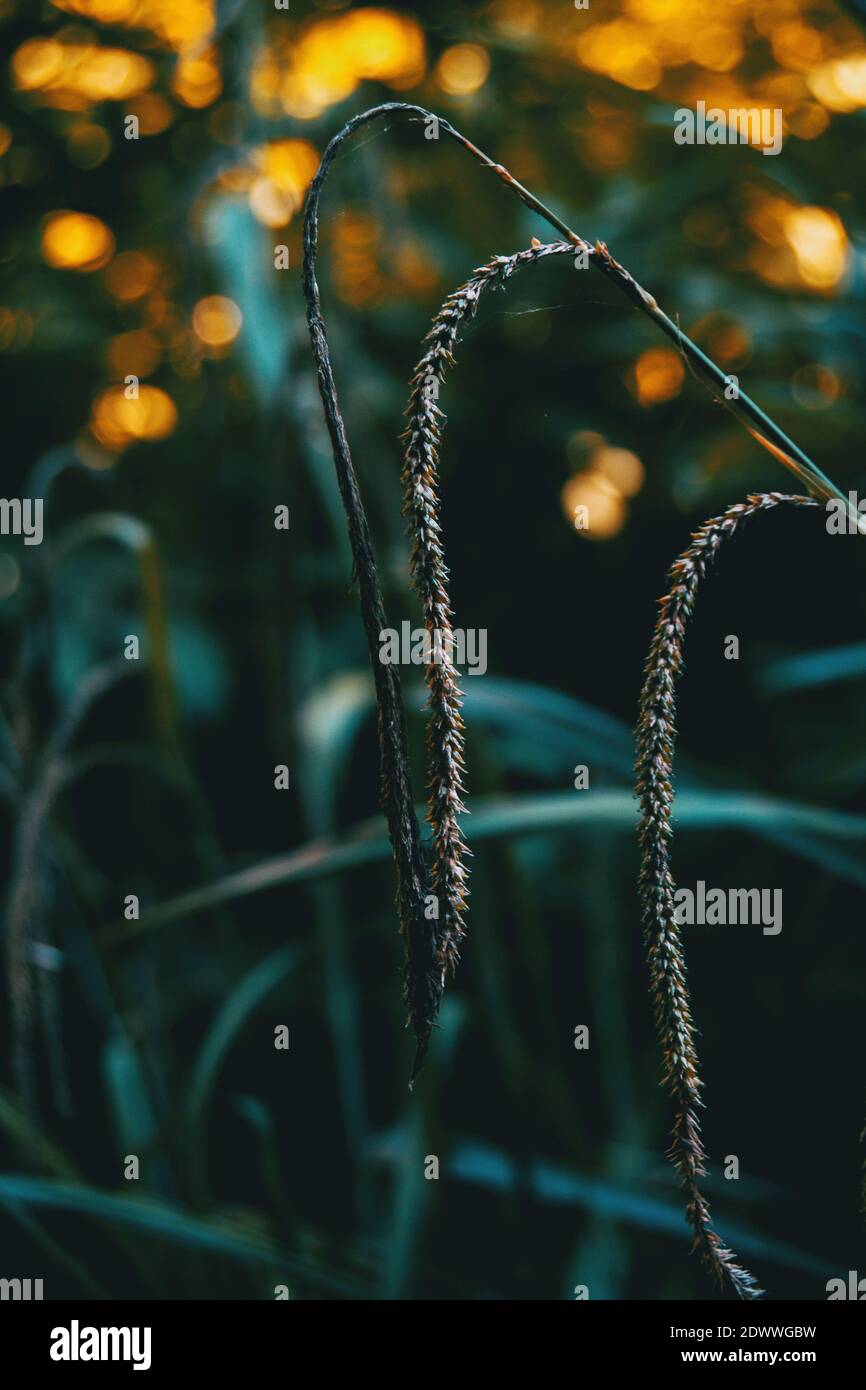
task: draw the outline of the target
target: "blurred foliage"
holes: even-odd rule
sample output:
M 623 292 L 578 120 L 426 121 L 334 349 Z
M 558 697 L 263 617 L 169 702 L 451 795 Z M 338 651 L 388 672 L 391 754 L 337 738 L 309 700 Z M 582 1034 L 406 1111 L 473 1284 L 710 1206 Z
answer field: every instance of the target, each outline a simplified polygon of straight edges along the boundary
M 326 142 L 350 114 L 394 96 L 439 110 L 589 237 L 598 237 L 845 490 L 863 487 L 866 37 L 860 7 L 792 0 L 591 0 L 512 0 L 414 7 L 186 0 L 0 0 L 0 349 L 6 495 L 45 498 L 46 543 L 0 539 L 3 714 L 0 766 L 7 939 L 24 930 L 29 993 L 23 1027 L 9 1033 L 0 1103 L 3 1274 L 45 1277 L 46 1296 L 269 1297 L 281 1282 L 297 1297 L 569 1297 L 580 1282 L 596 1297 L 712 1297 L 688 1250 L 679 1194 L 663 1157 L 667 1126 L 638 925 L 630 730 L 662 575 L 698 521 L 756 487 L 787 487 L 784 473 L 690 377 L 677 354 L 607 285 L 575 276 L 566 258 L 540 266 L 482 305 L 446 390 L 443 503 L 458 625 L 488 629 L 490 674 L 465 680 L 473 871 L 469 937 L 422 1083 L 410 1097 L 391 871 L 378 809 L 372 694 L 339 500 L 307 346 L 299 277 L 302 198 Z M 682 693 L 678 881 L 784 887 L 783 934 L 709 927 L 686 938 L 707 1086 L 706 1137 L 718 1226 L 773 1293 L 812 1297 L 863 1258 L 859 1202 L 866 801 L 862 559 L 810 514 L 759 519 L 702 595 Z M 514 252 L 545 229 L 456 149 L 398 117 L 348 147 L 324 196 L 322 279 L 336 366 L 394 623 L 416 617 L 399 501 L 401 411 L 424 329 L 443 296 L 493 253 Z M 768 104 L 785 112 L 783 152 L 675 145 L 673 112 L 699 100 L 725 108 Z M 405 681 L 420 789 L 423 688 Z M 144 660 L 118 663 L 126 634 L 140 635 Z M 570 516 L 588 501 L 596 531 L 575 533 Z M 741 661 L 720 660 L 727 633 L 741 635 Z M 738 1184 L 720 1177 L 727 1153 L 742 1159 Z M 591 766 L 590 791 L 571 790 L 577 763 Z M 278 763 L 291 767 L 291 792 L 272 789 Z M 425 1154 L 442 1160 L 440 1182 L 423 1180 Z M 291 532 L 274 531 L 275 506 L 291 507 Z M 571 1045 L 578 1022 L 591 1025 L 589 1052 Z M 141 899 L 141 922 L 123 920 L 125 896 Z M 277 1024 L 290 1026 L 290 1052 L 272 1047 Z M 123 1180 L 128 1153 L 141 1159 L 139 1182 Z

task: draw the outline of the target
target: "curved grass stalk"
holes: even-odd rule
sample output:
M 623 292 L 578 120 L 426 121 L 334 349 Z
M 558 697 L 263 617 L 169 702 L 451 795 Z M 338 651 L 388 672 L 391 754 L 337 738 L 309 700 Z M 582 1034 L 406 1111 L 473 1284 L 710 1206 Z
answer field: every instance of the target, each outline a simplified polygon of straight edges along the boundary
M 369 109 L 350 119 L 328 144 L 308 192 L 304 223 L 303 283 L 313 357 L 341 495 L 347 519 L 355 579 L 359 587 L 363 622 L 376 686 L 379 723 L 381 797 L 396 865 L 398 915 L 407 953 L 405 995 L 417 1046 L 413 1077 L 423 1061 L 444 987 L 436 937 L 424 915 L 428 879 L 413 798 L 400 678 L 395 665 L 379 661 L 380 633 L 388 626 L 369 525 L 338 400 L 316 274 L 319 200 L 330 167 L 341 146 L 357 131 L 375 120 L 402 113 L 417 119 L 454 141 L 499 179 L 525 205 L 559 231 L 571 247 L 585 256 L 585 263 L 604 275 L 673 342 L 717 401 L 736 415 L 752 435 L 818 496 L 843 500 L 851 513 L 854 509 L 842 492 L 742 389 L 734 399 L 727 399 L 728 376 L 678 327 L 599 240 L 592 246 L 512 176 L 504 166 L 491 159 L 446 120 L 413 103 L 389 102 Z
M 668 1154 L 680 1176 L 687 1195 L 687 1217 L 694 1233 L 694 1245 L 715 1277 L 745 1299 L 758 1298 L 763 1291 L 713 1229 L 709 1208 L 697 1181 L 707 1171 L 698 1115 L 702 1089 L 680 927 L 675 918 L 675 885 L 671 869 L 673 785 L 673 756 L 676 733 L 676 683 L 683 667 L 683 640 L 700 584 L 720 548 L 751 516 L 785 503 L 801 506 L 818 506 L 813 498 L 772 493 L 754 494 L 700 526 L 691 543 L 669 570 L 669 586 L 659 605 L 659 613 L 646 665 L 636 736 L 636 789 L 641 811 L 639 830 L 641 857 L 639 885 L 657 1031 L 663 1052 L 663 1081 L 676 1100 L 676 1115 Z
M 436 971 L 433 932 L 424 915 L 428 879 L 414 803 L 408 757 L 408 743 L 399 672 L 395 664 L 379 661 L 380 635 L 388 626 L 366 511 L 360 493 L 336 391 L 316 275 L 319 197 L 327 172 L 341 142 L 364 121 L 357 118 L 329 143 L 310 188 L 305 213 L 303 282 L 313 354 L 353 556 L 353 578 L 359 587 L 363 622 L 376 687 L 380 757 L 380 794 L 397 871 L 397 911 L 407 957 L 404 993 L 417 1044 L 412 1076 L 416 1076 L 428 1049 L 432 1025 L 442 997 L 441 972 Z
M 326 174 L 341 145 L 360 128 L 376 120 L 400 113 L 415 117 L 456 142 L 482 166 L 491 170 L 526 206 L 557 230 L 575 249 L 587 253 L 587 263 L 610 280 L 638 308 L 647 314 L 664 334 L 673 341 L 718 402 L 736 416 L 758 442 L 801 479 L 815 495 L 849 501 L 808 455 L 740 388 L 734 399 L 728 399 L 729 377 L 708 357 L 621 264 L 615 260 L 604 242 L 597 240 L 593 246 L 525 187 L 501 164 L 495 161 L 442 117 L 414 103 L 388 102 L 369 109 L 350 119 L 328 144 L 308 193 L 304 232 L 304 287 L 308 305 L 308 319 L 329 427 L 342 423 L 332 376 L 315 270 L 318 229 L 318 203 Z M 351 465 L 344 428 L 340 429 L 346 448 L 338 466 L 338 473 L 346 460 Z M 857 521 L 855 508 L 851 518 Z

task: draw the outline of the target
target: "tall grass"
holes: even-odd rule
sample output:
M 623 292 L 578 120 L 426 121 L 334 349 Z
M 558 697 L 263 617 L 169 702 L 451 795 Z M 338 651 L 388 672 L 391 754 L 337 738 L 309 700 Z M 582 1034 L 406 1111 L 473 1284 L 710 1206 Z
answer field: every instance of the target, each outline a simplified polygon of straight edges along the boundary
M 412 103 L 388 102 L 353 116 L 328 143 L 309 189 L 305 210 L 303 280 L 312 353 L 342 501 L 344 505 L 368 651 L 376 682 L 379 728 L 381 797 L 396 866 L 398 917 L 406 949 L 404 992 L 417 1044 L 413 1079 L 424 1060 L 443 994 L 446 970 L 455 964 L 463 926 L 466 890 L 459 826 L 462 733 L 459 723 L 459 695 L 453 673 L 447 666 L 431 679 L 433 723 L 442 740 L 430 753 L 447 773 L 438 792 L 434 784 L 434 826 L 438 826 L 435 887 L 443 893 L 444 916 L 438 928 L 427 912 L 428 875 L 414 803 L 400 677 L 394 663 L 379 660 L 381 633 L 389 628 L 367 515 L 338 398 L 317 277 L 319 203 L 329 169 L 344 143 L 372 122 L 400 113 L 425 124 L 425 131 L 454 141 L 535 214 L 557 229 L 567 241 L 555 251 L 572 250 L 580 267 L 597 270 L 674 341 L 700 382 L 745 425 L 754 438 L 818 495 L 849 501 L 811 460 L 741 388 L 731 395 L 727 375 L 691 340 L 600 240 L 589 243 L 511 174 L 442 117 Z M 450 632 L 450 610 L 442 583 L 444 563 L 436 553 L 439 537 L 435 498 L 424 493 L 425 459 L 407 459 L 406 478 L 419 484 L 407 499 L 417 538 L 428 550 L 422 563 L 416 546 L 416 578 L 429 621 L 438 617 Z M 412 392 L 428 430 L 436 420 L 416 375 Z M 433 334 L 447 338 L 449 319 L 457 326 L 461 316 L 457 302 L 448 305 Z M 425 447 L 416 429 L 416 445 Z

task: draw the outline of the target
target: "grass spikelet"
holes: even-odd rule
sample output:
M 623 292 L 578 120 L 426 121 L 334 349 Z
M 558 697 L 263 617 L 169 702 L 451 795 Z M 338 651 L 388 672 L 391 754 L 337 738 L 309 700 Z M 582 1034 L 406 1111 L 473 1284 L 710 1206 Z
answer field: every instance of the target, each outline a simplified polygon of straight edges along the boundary
M 668 1155 L 679 1173 L 687 1198 L 687 1218 L 694 1235 L 694 1245 L 717 1280 L 745 1299 L 758 1298 L 763 1291 L 713 1228 L 709 1208 L 697 1184 L 706 1171 L 699 1119 L 702 1088 L 680 926 L 675 920 L 674 898 L 675 886 L 671 868 L 673 785 L 673 756 L 676 733 L 676 683 L 683 669 L 683 642 L 699 586 L 720 548 L 750 517 L 784 503 L 800 506 L 818 506 L 813 498 L 770 493 L 753 494 L 702 525 L 669 571 L 669 587 L 662 599 L 646 666 L 636 734 L 636 789 L 641 811 L 639 834 L 641 853 L 639 887 L 656 1025 L 663 1052 L 663 1083 L 674 1096 L 676 1113 Z
M 488 288 L 502 286 L 515 271 L 550 255 L 574 254 L 573 245 L 563 242 L 534 245 L 510 257 L 497 256 L 474 272 L 472 277 L 446 298 L 424 341 L 424 350 L 411 379 L 403 472 L 404 504 L 412 545 L 411 562 L 414 587 L 421 601 L 431 655 L 425 671 L 429 694 L 429 716 L 427 732 L 428 776 L 428 820 L 432 829 L 434 855 L 430 886 L 438 900 L 439 917 L 435 923 L 436 965 L 441 984 L 456 967 L 465 930 L 467 889 L 466 848 L 459 822 L 463 807 L 464 737 L 459 679 L 453 659 L 451 608 L 441 530 L 437 469 L 445 417 L 438 404 L 438 392 L 450 365 L 462 325 L 474 316 L 482 293 Z M 427 988 L 410 953 L 406 983 L 408 999 Z

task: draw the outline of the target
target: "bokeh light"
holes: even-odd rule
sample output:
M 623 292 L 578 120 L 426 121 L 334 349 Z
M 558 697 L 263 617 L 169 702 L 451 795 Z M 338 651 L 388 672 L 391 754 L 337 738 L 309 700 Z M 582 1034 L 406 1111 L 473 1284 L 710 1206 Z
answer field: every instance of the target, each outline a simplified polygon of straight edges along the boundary
M 253 180 L 249 196 L 250 206 L 257 219 L 265 225 L 275 227 L 286 225 L 302 205 L 307 189 L 319 164 L 319 153 L 309 141 L 301 139 L 287 139 L 267 143 L 256 152 L 255 163 L 260 175 Z
M 797 369 L 792 378 L 792 392 L 799 407 L 810 410 L 825 410 L 836 402 L 842 392 L 842 383 L 838 374 L 825 364 L 817 363 L 809 363 Z
M 115 242 L 111 230 L 97 217 L 79 212 L 59 211 L 48 216 L 42 230 L 41 247 L 43 258 L 49 266 L 60 269 L 69 269 L 81 272 L 92 272 L 104 266 L 113 254 Z
M 332 247 L 333 257 L 332 275 L 337 293 L 344 303 L 357 308 L 368 308 L 382 301 L 385 293 L 385 281 L 379 266 L 378 256 L 382 234 L 381 225 L 373 215 L 351 208 L 342 217 L 336 229 Z
M 116 28 L 126 28 L 134 30 L 149 30 L 159 40 L 178 52 L 198 45 L 212 33 L 215 22 L 215 0 L 50 0 L 56 9 Z
M 747 201 L 745 220 L 763 244 L 753 245 L 748 254 L 748 263 L 761 279 L 780 288 L 802 288 L 818 293 L 830 293 L 837 287 L 846 272 L 850 248 L 846 232 L 840 217 L 834 210 L 817 206 L 799 206 L 786 198 L 752 188 Z
M 71 162 L 81 169 L 94 169 L 106 160 L 111 150 L 111 141 L 105 128 L 95 122 L 85 119 L 74 121 L 66 133 L 67 145 Z
M 624 497 L 629 498 L 637 494 L 643 485 L 645 474 L 644 466 L 637 454 L 627 449 L 605 445 L 593 453 L 592 460 L 592 468 L 603 475 Z
M 846 267 L 848 251 L 847 237 L 841 220 L 835 212 L 821 207 L 803 207 L 790 210 L 785 220 L 785 235 L 796 257 L 800 274 L 807 285 L 820 289 L 832 290 L 842 277 Z
M 257 56 L 251 75 L 251 97 L 259 112 L 276 116 L 281 112 L 302 120 L 314 119 L 333 104 L 350 96 L 362 80 L 380 81 L 400 92 L 420 83 L 426 68 L 426 47 L 423 31 L 417 20 L 386 9 L 372 8 L 311 20 L 289 35 L 279 26 L 272 29 L 271 41 Z
M 106 361 L 112 376 L 122 379 L 131 374 L 141 378 L 151 375 L 159 365 L 162 359 L 162 350 L 156 336 L 142 328 L 117 335 L 109 340 L 106 349 Z
M 226 349 L 234 341 L 241 329 L 242 323 L 241 311 L 231 299 L 220 295 L 214 295 L 199 299 L 193 311 L 192 322 L 195 333 L 203 345 L 211 349 L 219 350 Z
M 564 514 L 579 536 L 590 540 L 604 540 L 612 538 L 621 530 L 626 518 L 626 501 L 619 489 L 600 471 L 590 470 L 574 476 L 567 481 L 562 490 L 561 499 Z
M 662 68 L 654 50 L 647 41 L 643 30 L 626 18 L 618 18 L 608 22 L 595 25 L 577 39 L 575 54 L 579 62 L 591 70 L 608 76 L 617 82 L 639 91 L 648 91 L 657 86 L 662 76 Z
M 153 287 L 159 274 L 159 264 L 150 254 L 134 250 L 120 252 L 105 270 L 105 283 L 110 293 L 121 302 L 131 302 L 141 298 Z
M 610 445 L 598 431 L 578 430 L 569 437 L 566 447 L 567 458 L 576 470 L 566 482 L 561 493 L 562 509 L 569 522 L 580 535 L 591 540 L 609 540 L 622 529 L 628 514 L 627 501 L 638 493 L 643 485 L 645 474 L 643 463 L 636 453 L 626 448 Z
M 148 385 L 140 385 L 137 396 L 130 397 L 128 389 L 124 386 L 111 387 L 100 394 L 94 401 L 91 414 L 90 429 L 96 440 L 111 452 L 119 452 L 137 441 L 158 441 L 167 437 L 174 431 L 177 421 L 177 409 L 171 397 L 162 389 Z
M 146 91 L 155 81 L 156 69 L 148 58 L 126 49 L 103 47 L 94 44 L 62 43 L 54 39 L 33 39 L 23 42 L 12 57 L 12 73 L 14 84 L 19 90 L 31 93 L 45 104 L 68 110 L 84 110 L 92 103 L 123 100 Z
M 641 405 L 648 406 L 671 400 L 680 393 L 685 377 L 685 369 L 682 356 L 673 349 L 665 346 L 657 346 L 645 350 L 636 361 L 634 369 L 634 391 Z
M 465 96 L 476 92 L 484 85 L 490 72 L 490 59 L 486 49 L 476 44 L 462 43 L 450 47 L 442 55 L 436 67 L 436 79 L 440 88 L 449 95 Z
M 171 89 L 174 94 L 184 105 L 193 109 L 199 109 L 212 105 L 222 93 L 222 79 L 216 50 L 210 49 L 205 52 L 187 57 L 183 56 L 179 58 L 171 83 Z

